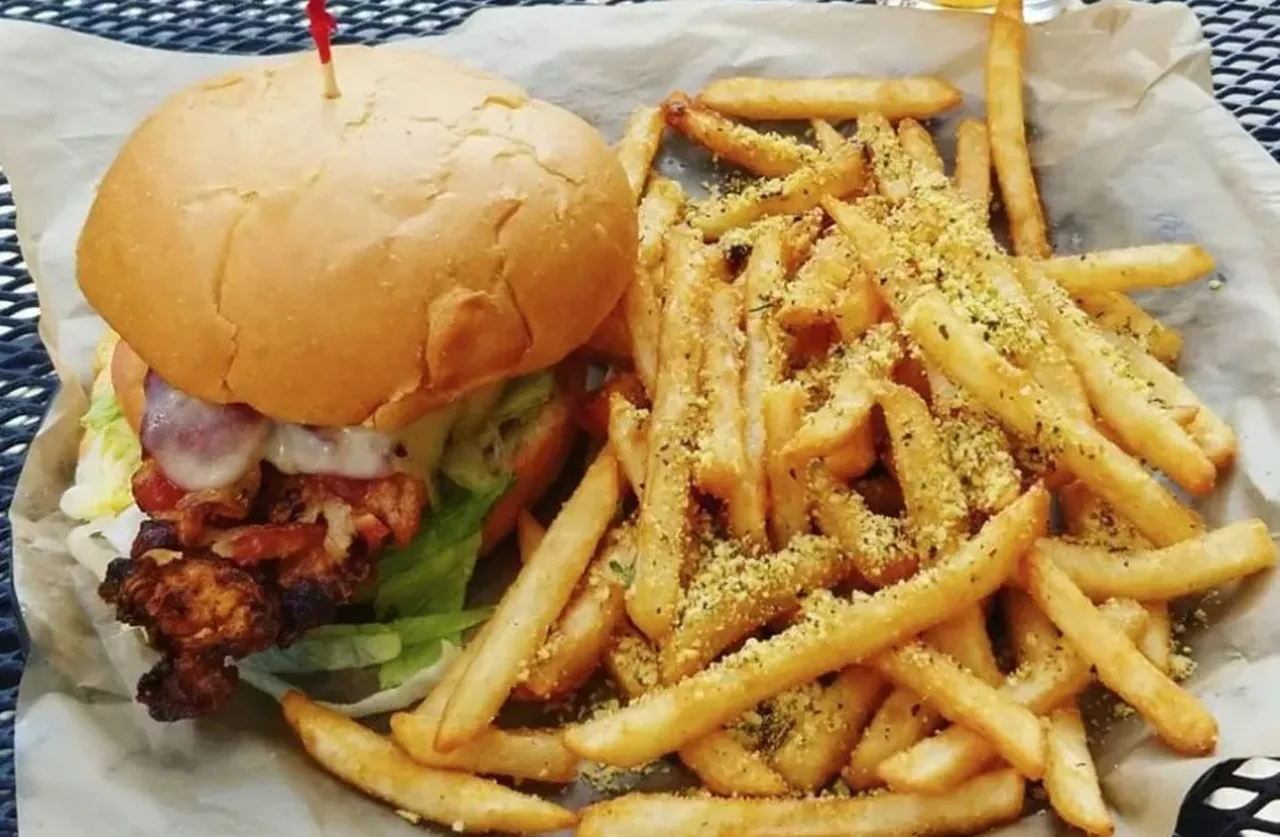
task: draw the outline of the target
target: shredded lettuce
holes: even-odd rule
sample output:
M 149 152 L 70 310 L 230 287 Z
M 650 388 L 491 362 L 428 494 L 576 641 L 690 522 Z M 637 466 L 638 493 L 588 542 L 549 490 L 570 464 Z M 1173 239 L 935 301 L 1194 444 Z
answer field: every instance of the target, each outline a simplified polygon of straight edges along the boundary
M 474 492 L 479 492 L 502 480 L 509 469 L 508 456 L 518 448 L 523 430 L 553 396 L 554 378 L 551 372 L 543 372 L 513 380 L 504 387 L 501 397 L 483 422 L 457 428 L 440 462 L 440 470 L 454 482 Z
M 109 368 L 104 368 L 97 374 L 91 391 L 89 408 L 80 421 L 85 433 L 72 487 L 65 491 L 60 501 L 60 509 L 70 517 L 87 521 L 116 516 L 132 505 L 131 478 L 141 463 L 141 448 L 139 440 L 128 424 L 112 386 Z
M 403 648 L 401 637 L 395 632 L 381 625 L 342 625 L 337 627 L 348 629 L 340 632 L 326 632 L 321 629 L 313 630 L 287 648 L 270 648 L 248 658 L 251 665 L 265 672 L 277 674 L 297 674 L 358 668 L 388 663 L 401 655 Z

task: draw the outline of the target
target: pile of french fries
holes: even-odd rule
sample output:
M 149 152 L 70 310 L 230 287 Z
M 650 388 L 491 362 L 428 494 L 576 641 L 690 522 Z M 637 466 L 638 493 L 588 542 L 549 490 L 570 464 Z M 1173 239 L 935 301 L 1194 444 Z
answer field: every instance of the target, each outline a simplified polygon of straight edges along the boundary
M 1207 494 L 1236 451 L 1235 434 L 1172 371 L 1182 341 L 1125 295 L 1134 288 L 1179 285 L 1213 272 L 1213 260 L 1195 244 L 1161 244 L 1074 256 L 1053 256 L 1025 139 L 1022 71 L 1025 43 L 1020 0 L 1001 0 L 992 24 L 987 65 L 987 120 L 962 122 L 951 176 L 922 122 L 960 103 L 960 93 L 940 79 L 723 79 L 634 114 L 618 152 L 636 193 L 641 224 L 637 277 L 600 339 L 619 360 L 580 418 L 600 447 L 577 489 L 546 530 L 527 515 L 519 524 L 523 568 L 491 617 L 419 708 L 393 716 L 389 739 L 291 693 L 284 712 L 311 755 L 333 774 L 411 815 L 468 831 L 539 832 L 577 827 L 581 835 L 974 834 L 1022 815 L 1027 782 L 1042 782 L 1057 815 L 1091 835 L 1113 832 L 1077 700 L 1096 680 L 1133 708 L 1175 752 L 1201 756 L 1215 750 L 1218 726 L 1206 707 L 1176 683 L 1170 603 L 1222 587 L 1275 564 L 1275 546 L 1260 520 L 1210 530 L 1152 471 L 1194 496 Z M 704 794 L 629 794 L 576 812 L 479 776 L 571 783 L 585 762 L 631 769 L 674 753 L 702 783 Z M 665 130 L 674 130 L 761 179 L 741 191 L 695 200 L 651 170 Z M 561 729 L 501 729 L 494 720 L 508 700 L 562 701 L 603 667 L 626 703 Z M 730 120 L 811 120 L 812 144 Z M 1013 246 L 1009 255 L 990 229 L 993 167 Z M 1050 529 L 1055 500 L 1065 528 Z

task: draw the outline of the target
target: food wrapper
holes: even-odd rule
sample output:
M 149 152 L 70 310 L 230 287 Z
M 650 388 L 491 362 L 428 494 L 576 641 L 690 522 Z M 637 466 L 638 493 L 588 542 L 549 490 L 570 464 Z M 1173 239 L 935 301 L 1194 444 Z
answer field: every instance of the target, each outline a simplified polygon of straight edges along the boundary
M 72 473 L 92 351 L 103 326 L 76 290 L 74 246 L 96 182 L 133 126 L 169 93 L 196 80 L 260 58 L 183 54 L 148 50 L 25 23 L 0 22 L 0 161 L 15 191 L 21 245 L 41 298 L 41 333 L 64 383 L 28 455 L 12 509 L 15 586 L 33 647 L 20 691 L 16 751 L 20 824 L 24 836 L 182 834 L 186 837 L 396 835 L 422 831 L 314 769 L 290 738 L 271 699 L 245 688 L 226 712 L 200 723 L 156 725 L 129 698 L 142 662 L 135 642 L 94 597 L 94 578 L 71 560 L 64 542 L 71 523 L 55 510 Z M 1061 252 L 1169 240 L 1200 241 L 1218 259 L 1222 280 L 1154 293 L 1142 301 L 1186 335 L 1181 371 L 1200 395 L 1239 431 L 1241 456 L 1216 493 L 1197 505 L 1212 526 L 1255 515 L 1280 529 L 1280 197 L 1280 169 L 1211 96 L 1210 49 L 1190 8 L 1119 3 L 1080 9 L 1030 32 L 1028 73 L 1032 153 Z M 974 15 L 835 5 L 698 2 L 607 8 L 536 8 L 481 12 L 448 36 L 404 42 L 388 48 L 431 49 L 508 76 L 538 95 L 575 110 L 616 138 L 630 109 L 730 73 L 787 76 L 938 74 L 964 89 L 966 104 L 940 122 L 944 155 L 957 116 L 981 114 L 988 17 Z M 1186 633 L 1200 666 L 1190 684 L 1222 724 L 1220 748 L 1214 758 L 1185 759 L 1169 753 L 1138 720 L 1118 722 L 1101 740 L 1095 753 L 1123 835 L 1169 835 L 1185 792 L 1217 758 L 1280 754 L 1280 584 L 1267 574 L 1207 603 L 1210 628 Z M 694 186 L 705 176 L 697 152 L 673 141 L 662 167 Z M 1003 833 L 1053 834 L 1053 818 L 1039 812 Z M 596 793 L 581 782 L 561 796 L 579 803 Z

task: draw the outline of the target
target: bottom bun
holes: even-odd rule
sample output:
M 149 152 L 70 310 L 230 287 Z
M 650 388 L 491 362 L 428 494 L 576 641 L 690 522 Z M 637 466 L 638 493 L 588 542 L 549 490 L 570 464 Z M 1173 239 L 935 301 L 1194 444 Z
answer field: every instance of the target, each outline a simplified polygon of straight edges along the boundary
M 534 505 L 557 480 L 572 450 L 575 437 L 572 401 L 580 389 L 575 381 L 565 379 L 581 373 L 581 369 L 569 370 L 562 366 L 557 377 L 557 395 L 546 405 L 525 434 L 523 442 L 511 461 L 511 470 L 516 483 L 494 506 L 485 521 L 482 534 L 482 553 L 487 553 L 512 531 L 520 511 Z

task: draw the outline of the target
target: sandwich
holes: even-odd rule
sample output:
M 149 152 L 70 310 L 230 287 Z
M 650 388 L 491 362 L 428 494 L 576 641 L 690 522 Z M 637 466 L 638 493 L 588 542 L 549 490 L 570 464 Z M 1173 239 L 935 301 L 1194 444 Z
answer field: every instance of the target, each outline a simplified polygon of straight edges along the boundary
M 208 715 L 226 704 L 240 679 L 357 669 L 395 697 L 368 705 L 387 710 L 420 698 L 446 645 L 486 614 L 462 609 L 472 568 L 554 481 L 573 444 L 572 409 L 585 375 L 576 353 L 615 305 L 633 275 L 637 233 L 634 202 L 624 173 L 604 139 L 582 119 L 496 78 L 417 51 L 344 47 L 334 50 L 343 95 L 324 99 L 311 55 L 259 64 L 179 92 L 161 104 L 129 137 L 100 183 L 78 244 L 77 277 L 85 298 L 110 327 L 97 355 L 75 483 L 63 496 L 63 511 L 85 522 L 73 537 L 73 554 L 96 554 L 101 596 L 122 623 L 140 628 L 157 659 L 137 685 L 137 699 L 162 722 Z

